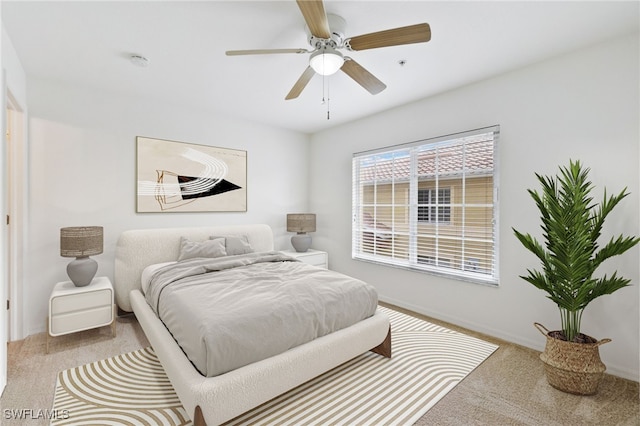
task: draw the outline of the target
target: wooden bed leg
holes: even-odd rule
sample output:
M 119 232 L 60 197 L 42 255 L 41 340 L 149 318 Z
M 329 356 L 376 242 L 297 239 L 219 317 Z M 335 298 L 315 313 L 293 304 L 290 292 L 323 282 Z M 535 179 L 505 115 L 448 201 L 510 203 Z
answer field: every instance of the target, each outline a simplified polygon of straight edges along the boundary
M 206 422 L 203 416 L 200 406 L 196 406 L 194 412 L 194 426 L 206 426 Z
M 371 350 L 373 352 L 381 355 L 388 358 L 391 358 L 392 354 L 391 335 L 391 326 L 389 326 L 389 330 L 387 335 L 384 341 L 379 345 Z

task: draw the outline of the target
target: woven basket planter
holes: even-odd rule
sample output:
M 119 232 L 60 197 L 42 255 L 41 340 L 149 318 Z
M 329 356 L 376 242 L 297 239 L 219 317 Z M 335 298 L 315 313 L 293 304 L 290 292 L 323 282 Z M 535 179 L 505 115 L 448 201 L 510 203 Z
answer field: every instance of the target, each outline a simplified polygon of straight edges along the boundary
M 544 364 L 548 383 L 555 388 L 568 393 L 582 395 L 590 395 L 595 393 L 606 369 L 599 356 L 599 346 L 611 341 L 611 339 L 598 340 L 591 338 L 594 343 L 578 343 L 561 340 L 551 336 L 549 331 L 542 325 L 538 323 L 533 324 L 546 338 L 546 347 L 540 357 Z

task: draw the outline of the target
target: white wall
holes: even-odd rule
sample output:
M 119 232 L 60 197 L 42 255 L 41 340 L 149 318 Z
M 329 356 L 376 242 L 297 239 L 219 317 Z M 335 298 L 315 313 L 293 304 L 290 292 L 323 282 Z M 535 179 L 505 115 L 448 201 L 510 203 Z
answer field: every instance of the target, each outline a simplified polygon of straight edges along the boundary
M 26 76 L 14 47 L 8 35 L 2 26 L 2 68 L 6 74 L 6 87 L 10 90 L 13 97 L 24 107 L 26 107 Z
M 204 111 L 191 111 L 184 107 L 162 103 L 35 79 L 28 79 L 28 99 L 30 111 L 29 211 L 28 258 L 25 275 L 25 293 L 29 298 L 27 316 L 28 334 L 44 331 L 49 293 L 55 283 L 67 279 L 65 268 L 70 259 L 59 257 L 59 228 L 67 226 L 99 225 L 104 227 L 104 253 L 94 257 L 99 263 L 98 274 L 113 277 L 114 250 L 118 236 L 123 230 L 138 228 L 195 226 L 221 224 L 266 223 L 274 229 L 276 248 L 288 248 L 288 240 L 285 227 L 286 212 L 306 210 L 308 203 L 308 185 L 306 171 L 309 139 L 306 135 L 267 127 Z M 139 214 L 135 213 L 136 187 L 136 135 L 229 148 L 246 150 L 248 159 L 248 211 L 244 213 L 163 213 Z
M 533 173 L 556 174 L 558 165 L 566 165 L 570 159 L 579 159 L 592 169 L 591 177 L 600 199 L 603 187 L 616 192 L 626 186 L 631 194 L 613 213 L 606 227 L 609 233 L 639 234 L 639 56 L 638 34 L 545 62 L 313 135 L 311 146 L 311 210 L 318 214 L 317 232 L 314 236 L 314 247 L 329 251 L 331 268 L 369 281 L 378 288 L 381 299 L 422 313 L 541 350 L 545 340 L 531 325 L 537 320 L 551 329 L 559 328 L 560 318 L 556 307 L 543 293 L 519 278 L 530 267 L 538 267 L 536 258 L 524 249 L 513 235 L 511 227 L 539 235 L 538 212 L 525 189 L 538 187 Z M 495 288 L 355 261 L 350 256 L 351 206 L 351 155 L 355 152 L 473 129 L 495 124 L 501 125 L 499 156 L 500 168 L 500 286 Z M 612 337 L 613 342 L 601 347 L 601 355 L 611 373 L 638 381 L 639 337 L 639 251 L 637 247 L 622 257 L 610 260 L 604 271 L 618 270 L 619 274 L 632 280 L 633 286 L 595 301 L 588 307 L 583 318 L 583 332 L 598 338 Z

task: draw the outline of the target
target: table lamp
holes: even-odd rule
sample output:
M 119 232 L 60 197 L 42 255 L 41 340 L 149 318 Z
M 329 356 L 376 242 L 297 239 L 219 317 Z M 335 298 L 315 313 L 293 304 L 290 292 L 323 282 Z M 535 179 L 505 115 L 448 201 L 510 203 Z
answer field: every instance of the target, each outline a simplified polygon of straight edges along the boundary
M 305 252 L 310 248 L 312 240 L 311 236 L 306 233 L 309 232 L 316 232 L 316 214 L 303 213 L 305 214 L 287 214 L 287 232 L 296 232 L 297 234 L 291 237 L 291 243 L 297 252 Z
M 83 227 L 68 227 L 60 229 L 60 255 L 63 257 L 76 257 L 67 266 L 67 274 L 76 287 L 81 287 L 90 284 L 96 273 L 98 266 L 97 262 L 88 256 L 103 253 L 103 227 L 97 226 L 87 226 Z

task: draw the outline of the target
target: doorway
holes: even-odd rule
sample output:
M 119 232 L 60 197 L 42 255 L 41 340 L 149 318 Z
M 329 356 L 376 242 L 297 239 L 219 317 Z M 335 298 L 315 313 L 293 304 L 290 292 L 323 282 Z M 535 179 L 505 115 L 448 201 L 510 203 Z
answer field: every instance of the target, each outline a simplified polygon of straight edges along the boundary
M 6 301 L 0 301 L 0 310 L 6 302 L 7 324 L 6 335 L 8 341 L 23 339 L 21 315 L 22 287 L 22 274 L 23 220 L 24 188 L 23 184 L 25 135 L 25 124 L 23 110 L 8 90 L 6 96 L 6 132 L 5 136 L 6 172 L 7 181 L 5 185 L 6 197 L 6 218 L 1 219 L 5 222 L 6 240 L 6 261 L 7 269 L 5 273 L 6 285 L 5 289 Z

